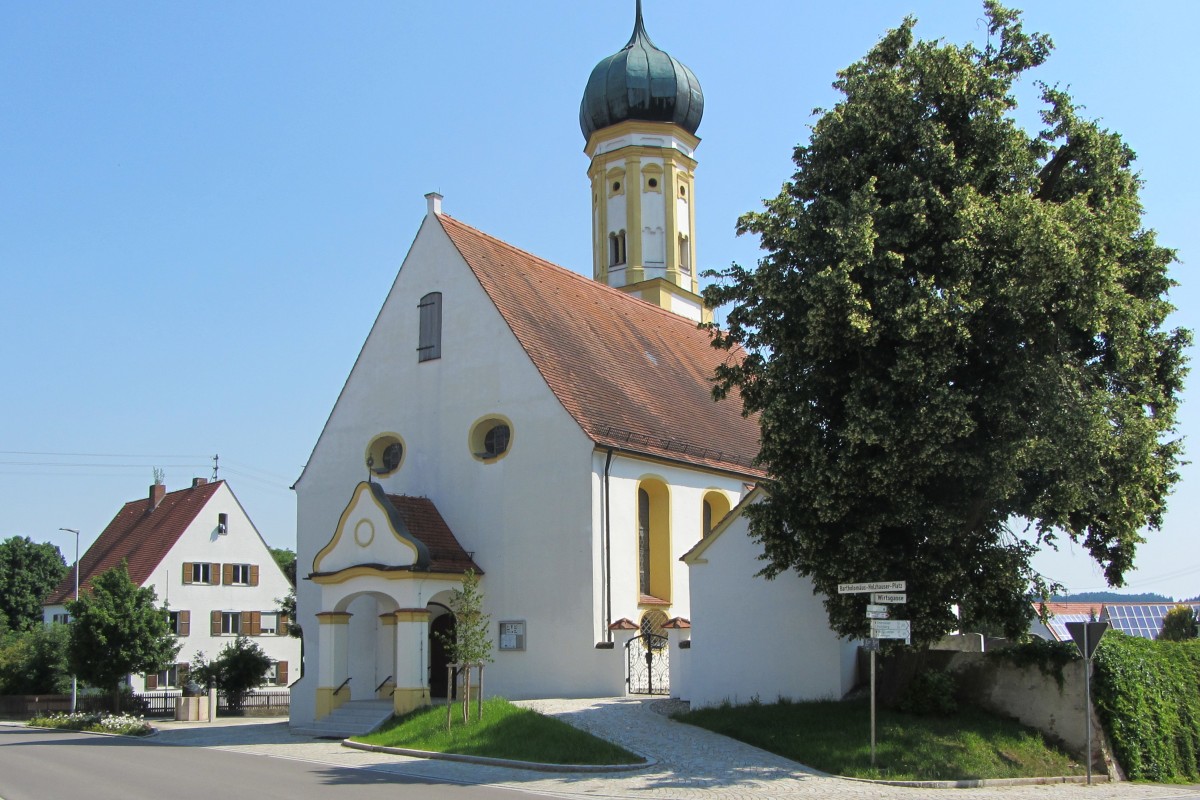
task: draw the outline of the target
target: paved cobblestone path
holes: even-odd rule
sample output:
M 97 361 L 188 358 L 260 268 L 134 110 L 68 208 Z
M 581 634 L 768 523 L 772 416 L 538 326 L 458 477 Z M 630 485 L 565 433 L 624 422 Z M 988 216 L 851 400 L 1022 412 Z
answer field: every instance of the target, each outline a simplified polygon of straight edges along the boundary
M 664 701 L 623 698 L 591 700 L 539 700 L 520 703 L 559 718 L 655 760 L 654 765 L 627 773 L 554 773 L 422 759 L 352 750 L 337 742 L 290 735 L 286 722 L 220 721 L 216 723 L 164 723 L 156 740 L 163 743 L 212 747 L 265 756 L 322 763 L 331 766 L 365 769 L 447 782 L 491 785 L 567 798 L 643 798 L 647 800 L 757 800 L 799 798 L 855 799 L 859 798 L 973 800 L 980 798 L 1029 798 L 1033 800 L 1108 800 L 1112 798 L 1200 798 L 1200 787 L 1114 783 L 1089 786 L 1073 784 L 947 789 L 897 787 L 825 776 L 770 753 L 673 720 L 652 710 L 652 704 Z

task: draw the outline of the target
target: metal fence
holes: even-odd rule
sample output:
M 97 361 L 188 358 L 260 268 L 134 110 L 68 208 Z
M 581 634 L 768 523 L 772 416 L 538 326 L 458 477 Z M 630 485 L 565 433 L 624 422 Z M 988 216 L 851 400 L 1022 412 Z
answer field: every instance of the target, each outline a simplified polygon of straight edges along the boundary
M 70 712 L 70 695 L 65 695 L 0 696 L 0 718 L 25 719 L 44 714 Z M 121 711 L 148 717 L 174 717 L 176 700 L 183 695 L 181 691 L 157 691 L 159 692 L 123 694 L 121 698 Z M 240 715 L 286 715 L 290 707 L 290 692 L 284 689 L 256 691 L 244 696 Z M 83 712 L 106 712 L 112 710 L 112 696 L 108 694 L 89 694 L 78 695 L 76 709 Z M 218 715 L 231 715 L 228 702 L 224 693 L 218 693 Z

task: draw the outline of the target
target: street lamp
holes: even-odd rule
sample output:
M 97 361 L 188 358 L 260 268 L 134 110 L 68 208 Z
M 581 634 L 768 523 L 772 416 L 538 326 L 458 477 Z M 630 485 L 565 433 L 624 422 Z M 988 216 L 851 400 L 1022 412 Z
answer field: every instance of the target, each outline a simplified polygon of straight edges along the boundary
M 60 531 L 74 533 L 76 538 L 75 549 L 75 562 L 74 567 L 75 591 L 75 601 L 78 602 L 79 598 L 79 543 L 80 531 L 75 529 L 63 528 L 59 528 Z M 70 710 L 73 715 L 77 711 L 77 676 L 73 674 L 72 679 L 71 703 Z

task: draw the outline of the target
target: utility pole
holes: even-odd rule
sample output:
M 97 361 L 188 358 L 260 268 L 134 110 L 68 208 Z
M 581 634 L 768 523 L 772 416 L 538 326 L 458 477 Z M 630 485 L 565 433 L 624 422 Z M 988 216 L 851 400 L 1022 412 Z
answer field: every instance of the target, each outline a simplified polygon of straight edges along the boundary
M 75 536 L 75 562 L 74 566 L 75 592 L 75 601 L 78 602 L 79 598 L 79 544 L 80 530 L 65 528 L 59 528 L 60 531 L 73 533 Z M 70 708 L 72 715 L 77 711 L 77 676 L 73 673 L 72 678 L 71 704 Z M 71 622 L 74 623 L 73 616 Z

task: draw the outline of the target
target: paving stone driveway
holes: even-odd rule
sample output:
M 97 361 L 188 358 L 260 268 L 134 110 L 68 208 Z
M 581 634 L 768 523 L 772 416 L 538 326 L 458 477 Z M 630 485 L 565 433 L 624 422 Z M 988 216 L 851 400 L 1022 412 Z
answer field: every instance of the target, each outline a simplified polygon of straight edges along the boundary
M 973 800 L 977 798 L 1033 798 L 1051 800 L 1106 800 L 1113 798 L 1200 798 L 1200 788 L 1136 784 L 1058 785 L 956 789 L 922 789 L 881 785 L 823 776 L 793 762 L 703 730 L 679 723 L 651 710 L 651 704 L 664 701 L 619 698 L 591 700 L 541 700 L 522 703 L 656 759 L 655 765 L 633 772 L 607 774 L 555 773 L 410 758 L 348 749 L 335 742 L 292 736 L 284 722 L 220 721 L 211 726 L 205 723 L 164 723 L 156 740 L 163 743 L 212 747 L 257 755 L 317 762 L 340 767 L 366 769 L 456 783 L 493 785 L 558 797 L 735 800 L 764 800 L 768 798 L 941 798 L 945 800 Z

